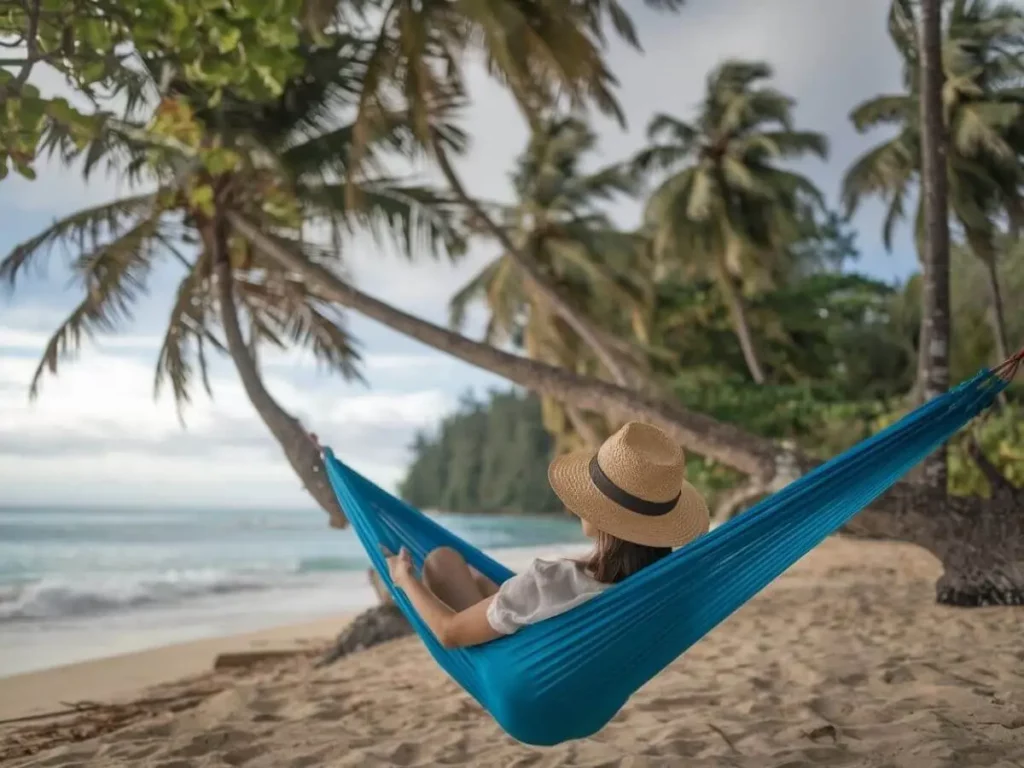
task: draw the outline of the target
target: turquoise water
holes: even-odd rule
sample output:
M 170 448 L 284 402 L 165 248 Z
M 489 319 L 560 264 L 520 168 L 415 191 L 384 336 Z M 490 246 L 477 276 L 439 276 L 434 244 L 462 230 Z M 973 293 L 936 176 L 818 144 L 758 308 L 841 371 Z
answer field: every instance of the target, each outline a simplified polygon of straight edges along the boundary
M 324 516 L 312 511 L 249 512 L 244 510 L 110 511 L 39 509 L 0 509 L 0 623 L 110 613 L 148 605 L 182 602 L 205 595 L 286 587 L 315 581 L 318 574 L 363 570 L 369 565 L 366 556 L 352 532 L 328 529 Z M 578 524 L 568 517 L 436 515 L 437 520 L 477 546 L 489 549 L 580 541 Z
M 355 610 L 374 600 L 365 576 L 368 560 L 351 530 L 331 530 L 319 511 L 40 509 L 0 508 L 0 675 L 188 639 L 226 634 Z M 437 515 L 436 520 L 479 547 L 490 550 L 584 542 L 577 521 L 567 516 Z

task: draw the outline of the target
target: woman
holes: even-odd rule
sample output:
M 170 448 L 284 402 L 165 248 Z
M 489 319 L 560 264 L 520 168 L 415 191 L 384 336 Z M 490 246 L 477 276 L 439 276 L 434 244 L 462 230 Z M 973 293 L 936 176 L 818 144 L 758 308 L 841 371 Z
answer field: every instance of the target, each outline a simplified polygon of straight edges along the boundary
M 549 483 L 569 511 L 580 518 L 584 534 L 596 540 L 595 550 L 584 562 L 535 560 L 528 569 L 504 582 L 500 587 L 470 567 L 454 549 L 442 548 L 430 552 L 424 564 L 422 580 L 418 579 L 410 555 L 404 548 L 397 556 L 386 552 L 392 581 L 404 593 L 440 643 L 448 648 L 478 645 L 512 633 L 522 627 L 564 613 L 665 556 L 709 530 L 708 508 L 696 489 L 684 479 L 685 467 L 682 450 L 661 430 L 645 423 L 629 422 L 607 440 L 597 452 L 579 451 L 555 459 L 549 467 Z

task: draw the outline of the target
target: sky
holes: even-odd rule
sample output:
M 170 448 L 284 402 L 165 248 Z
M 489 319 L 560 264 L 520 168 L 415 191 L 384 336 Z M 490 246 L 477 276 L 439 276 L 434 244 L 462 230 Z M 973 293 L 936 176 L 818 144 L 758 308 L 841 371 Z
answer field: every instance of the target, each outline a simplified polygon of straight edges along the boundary
M 227 360 L 214 364 L 211 399 L 199 390 L 181 420 L 170 397 L 154 398 L 153 373 L 173 283 L 170 272 L 158 273 L 132 324 L 86 347 L 55 376 L 45 376 L 39 397 L 30 403 L 27 389 L 44 343 L 77 299 L 60 254 L 55 253 L 43 273 L 19 285 L 13 296 L 0 291 L 0 505 L 262 507 L 311 508 L 311 503 L 247 400 Z M 620 82 L 619 95 L 629 123 L 625 130 L 609 121 L 596 121 L 601 162 L 626 158 L 642 146 L 646 122 L 659 111 L 687 118 L 700 100 L 708 71 L 727 58 L 767 60 L 775 69 L 775 86 L 796 98 L 798 127 L 826 132 L 832 145 L 829 160 L 800 166 L 835 202 L 842 174 L 853 159 L 881 137 L 857 135 L 847 118 L 851 107 L 865 99 L 899 89 L 899 63 L 885 32 L 888 0 L 691 0 L 677 16 L 639 10 L 635 16 L 644 53 L 613 44 L 608 61 Z M 366 384 L 352 384 L 318 369 L 309 358 L 292 352 L 265 356 L 261 363 L 270 391 L 343 460 L 391 490 L 409 465 L 409 445 L 418 430 L 433 430 L 466 392 L 508 387 L 507 383 L 351 314 L 347 324 L 360 343 Z M 457 265 L 423 260 L 413 265 L 369 241 L 358 241 L 345 254 L 354 280 L 362 290 L 432 321 L 446 323 L 448 297 L 496 253 L 495 246 L 478 242 Z M 526 127 L 506 93 L 480 69 L 470 70 L 472 105 L 463 122 L 473 144 L 458 166 L 471 193 L 492 200 L 509 199 L 508 171 L 526 141 Z M 95 177 L 86 184 L 74 170 L 43 161 L 32 183 L 11 175 L 0 184 L 0 255 L 60 217 L 123 193 L 115 178 Z M 889 254 L 880 240 L 881 207 L 870 203 L 854 219 L 863 256 L 856 268 L 890 281 L 905 278 L 917 263 L 905 231 Z M 639 205 L 621 202 L 613 213 L 623 227 L 638 222 Z

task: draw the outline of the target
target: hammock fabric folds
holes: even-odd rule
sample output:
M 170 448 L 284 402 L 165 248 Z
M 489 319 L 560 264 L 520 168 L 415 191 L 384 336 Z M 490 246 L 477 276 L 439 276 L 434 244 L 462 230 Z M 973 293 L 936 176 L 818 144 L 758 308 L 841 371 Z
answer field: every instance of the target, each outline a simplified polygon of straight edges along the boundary
M 634 692 L 830 534 L 843 525 L 991 403 L 1009 381 L 1003 370 L 982 372 L 799 479 L 771 497 L 662 560 L 568 612 L 487 644 L 465 649 L 444 650 L 390 579 L 380 545 L 396 552 L 405 545 L 418 567 L 431 550 L 444 545 L 458 550 L 472 566 L 499 584 L 514 574 L 510 570 L 339 462 L 330 450 L 326 452 L 328 476 L 342 506 L 378 573 L 436 661 L 495 718 L 507 733 L 524 743 L 546 746 L 595 734 L 616 714 Z

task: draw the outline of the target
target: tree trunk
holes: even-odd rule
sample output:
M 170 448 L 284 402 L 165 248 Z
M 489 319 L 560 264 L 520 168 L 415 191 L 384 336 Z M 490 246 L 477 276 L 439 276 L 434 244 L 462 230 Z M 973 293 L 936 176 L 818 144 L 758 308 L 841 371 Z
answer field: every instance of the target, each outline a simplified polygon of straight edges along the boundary
M 239 214 L 228 214 L 232 225 L 262 253 L 285 269 L 297 273 L 320 291 L 323 299 L 339 303 L 418 341 L 528 388 L 535 393 L 624 420 L 632 418 L 655 422 L 667 430 L 684 448 L 717 461 L 753 477 L 770 494 L 819 463 L 783 446 L 705 416 L 598 380 L 584 378 L 560 369 L 510 354 L 416 318 L 354 289 L 323 267 L 294 254 L 272 238 L 264 235 Z M 1024 517 L 1013 504 L 976 499 L 948 498 L 925 486 L 900 483 L 853 519 L 846 530 L 855 535 L 904 541 L 923 546 L 941 559 L 946 569 L 939 599 L 961 605 L 990 604 L 995 595 L 1005 603 L 1024 603 Z M 970 529 L 972 519 L 988 521 L 977 532 L 974 548 L 960 551 L 957 539 Z M 1023 575 L 1019 580 L 1010 580 L 1017 572 Z
M 952 496 L 939 489 L 916 487 L 902 484 L 885 496 L 885 505 L 895 526 L 880 528 L 887 536 L 922 546 L 936 556 L 942 564 L 944 571 L 936 586 L 938 602 L 949 605 L 972 607 L 999 605 L 1024 605 L 1024 501 L 1024 491 L 990 500 Z M 861 514 L 851 524 L 852 530 L 862 529 L 866 516 Z
M 983 260 L 992 304 L 989 315 L 996 351 L 996 363 L 1009 358 L 1011 354 L 1009 345 L 998 271 L 998 263 L 996 257 L 991 254 Z
M 566 404 L 565 407 L 568 419 L 574 430 L 583 441 L 586 447 L 596 449 L 603 441 L 598 435 L 596 431 L 577 407 L 571 404 Z
M 539 268 L 532 257 L 523 253 L 511 240 L 507 233 L 490 218 L 479 203 L 467 193 L 440 143 L 435 140 L 434 153 L 444 177 L 460 201 L 498 241 L 542 299 L 552 308 L 553 312 L 564 320 L 592 351 L 617 384 L 624 387 L 629 384 L 628 374 L 609 343 L 604 340 L 602 332 L 563 299 Z
M 220 304 L 221 316 L 227 347 L 249 400 L 284 452 L 290 464 L 308 492 L 327 513 L 332 527 L 341 528 L 347 526 L 347 521 L 328 480 L 319 449 L 299 422 L 281 408 L 265 388 L 255 362 L 243 337 L 234 300 L 232 271 L 228 256 L 226 223 L 219 220 L 204 231 L 204 239 L 211 252 Z
M 323 298 L 350 308 L 403 334 L 475 366 L 492 372 L 538 393 L 622 420 L 638 419 L 658 423 L 684 446 L 747 474 L 770 477 L 775 473 L 773 463 L 777 450 L 771 441 L 752 435 L 732 426 L 654 398 L 600 380 L 578 376 L 566 370 L 508 353 L 486 344 L 478 342 L 404 312 L 357 290 L 320 265 L 305 260 L 260 231 L 239 214 L 229 213 L 227 217 L 239 233 L 271 259 L 319 288 Z
M 949 291 L 950 250 L 949 242 L 947 145 L 942 95 L 943 81 L 941 0 L 921 0 L 921 56 L 922 188 L 925 218 L 925 262 L 922 321 L 928 330 L 921 335 L 927 341 L 921 390 L 925 402 L 949 389 L 950 300 Z M 948 483 L 947 452 L 944 446 L 923 462 L 922 476 L 927 485 L 944 493 Z
M 726 303 L 733 321 L 733 326 L 749 371 L 755 383 L 762 385 L 765 381 L 765 376 L 754 346 L 742 298 L 739 294 L 732 277 L 725 263 L 720 259 L 718 264 L 719 282 Z
M 355 652 L 412 634 L 413 628 L 395 604 L 391 603 L 367 609 L 355 617 L 340 633 L 329 650 L 317 663 L 317 667 L 327 666 Z

